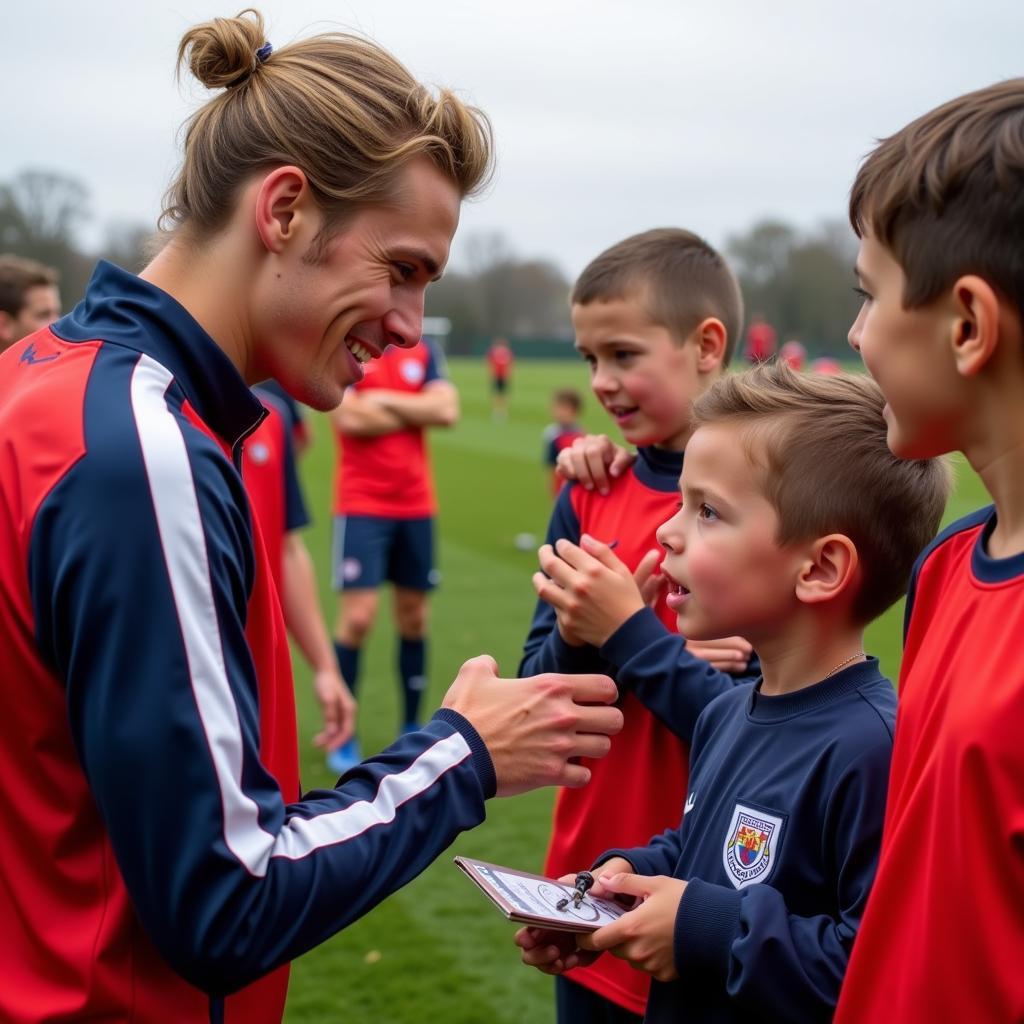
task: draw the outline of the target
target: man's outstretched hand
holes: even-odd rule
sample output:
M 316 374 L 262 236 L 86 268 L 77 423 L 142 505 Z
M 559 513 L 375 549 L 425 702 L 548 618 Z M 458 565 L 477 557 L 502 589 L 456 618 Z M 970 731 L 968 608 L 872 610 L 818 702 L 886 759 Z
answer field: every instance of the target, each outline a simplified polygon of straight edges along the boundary
M 523 679 L 502 679 L 497 676 L 497 664 L 490 656 L 482 655 L 465 662 L 441 704 L 461 714 L 474 726 L 486 745 L 496 771 L 498 796 L 509 796 L 552 784 L 578 788 L 589 782 L 590 769 L 575 762 L 579 757 L 600 758 L 610 750 L 610 737 L 619 732 L 624 724 L 621 710 L 611 706 L 618 693 L 610 677 L 599 675 L 576 675 L 549 673 Z

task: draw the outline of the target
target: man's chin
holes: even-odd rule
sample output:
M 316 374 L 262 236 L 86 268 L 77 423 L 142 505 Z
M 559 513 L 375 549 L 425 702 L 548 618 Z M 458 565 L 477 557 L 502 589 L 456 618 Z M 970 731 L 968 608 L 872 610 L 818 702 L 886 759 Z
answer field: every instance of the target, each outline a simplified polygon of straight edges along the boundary
M 328 412 L 338 406 L 342 400 L 346 389 L 346 385 L 335 381 L 322 379 L 300 381 L 295 387 L 284 388 L 292 397 L 303 404 L 317 411 Z

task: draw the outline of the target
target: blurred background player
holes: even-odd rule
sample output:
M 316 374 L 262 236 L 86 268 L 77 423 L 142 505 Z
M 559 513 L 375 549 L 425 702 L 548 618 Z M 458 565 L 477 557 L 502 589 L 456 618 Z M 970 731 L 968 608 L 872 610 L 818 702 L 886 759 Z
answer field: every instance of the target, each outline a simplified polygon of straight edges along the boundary
M 312 442 L 312 435 L 301 406 L 293 397 L 286 392 L 276 380 L 269 379 L 258 385 L 261 395 L 268 393 L 278 399 L 280 410 L 285 414 L 286 420 L 291 436 L 294 455 L 300 457 L 305 454 Z
M 434 561 L 434 522 L 437 506 L 424 429 L 453 426 L 459 415 L 458 393 L 448 378 L 443 357 L 434 342 L 426 338 L 411 349 L 387 348 L 381 357 L 364 365 L 365 376 L 347 391 L 344 401 L 330 414 L 337 433 L 339 456 L 336 479 L 333 566 L 333 585 L 341 595 L 334 633 L 335 649 L 342 675 L 354 695 L 357 691 L 361 651 L 377 617 L 380 584 L 390 580 L 394 589 L 394 619 L 398 635 L 397 663 L 402 693 L 401 733 L 417 727 L 422 697 L 427 685 L 426 640 L 429 592 L 439 580 Z M 362 758 L 355 737 L 329 756 L 330 767 L 342 773 Z
M 508 411 L 508 392 L 514 359 L 514 354 L 504 338 L 496 338 L 488 350 L 487 359 L 490 373 L 492 396 L 492 414 L 494 419 L 506 419 Z
M 355 728 L 356 704 L 340 674 L 335 654 L 320 608 L 314 566 L 300 531 L 310 522 L 296 471 L 292 422 L 286 406 L 270 388 L 260 385 L 252 389 L 267 410 L 267 416 L 243 444 L 242 475 L 267 553 L 288 631 L 313 672 L 313 689 L 322 713 L 323 729 L 314 739 L 315 744 L 332 752 L 350 738 Z M 276 713 L 268 700 L 260 705 L 261 719 Z M 261 721 L 261 729 L 269 728 Z
M 0 352 L 27 335 L 48 325 L 60 317 L 61 307 L 56 270 L 38 262 L 8 254 L 0 255 Z
M 811 372 L 828 376 L 839 374 L 843 372 L 842 364 L 839 361 L 832 357 L 823 356 L 815 359 L 811 362 L 810 367 Z
M 770 360 L 776 353 L 777 337 L 775 329 L 766 321 L 761 313 L 755 313 L 752 318 L 746 334 L 745 358 L 747 362 L 753 365 Z
M 784 362 L 792 369 L 799 372 L 803 370 L 806 364 L 806 359 L 807 355 L 805 346 L 797 339 L 793 338 L 786 341 L 780 348 L 779 355 L 780 360 Z
M 582 406 L 582 397 L 576 389 L 564 388 L 556 391 L 552 398 L 551 410 L 553 422 L 546 427 L 543 434 L 545 463 L 549 467 L 552 492 L 556 496 L 565 482 L 565 478 L 559 475 L 556 469 L 558 454 L 584 435 L 578 421 Z

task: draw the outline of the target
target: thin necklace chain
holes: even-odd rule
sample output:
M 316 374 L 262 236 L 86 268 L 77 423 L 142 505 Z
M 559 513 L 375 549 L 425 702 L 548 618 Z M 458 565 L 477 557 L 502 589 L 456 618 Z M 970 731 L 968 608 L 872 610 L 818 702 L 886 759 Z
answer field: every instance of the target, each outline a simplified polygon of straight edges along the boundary
M 826 674 L 822 679 L 827 679 L 835 674 L 840 670 L 853 662 L 866 657 L 866 653 L 864 651 L 860 651 L 844 660 L 837 665 Z

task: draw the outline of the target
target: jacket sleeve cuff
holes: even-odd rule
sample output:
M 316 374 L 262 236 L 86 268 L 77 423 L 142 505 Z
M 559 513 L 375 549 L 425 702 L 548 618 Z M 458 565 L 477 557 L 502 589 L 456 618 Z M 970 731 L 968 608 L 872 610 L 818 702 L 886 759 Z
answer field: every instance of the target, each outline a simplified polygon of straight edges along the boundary
M 597 858 L 591 868 L 592 871 L 597 867 L 614 857 L 619 857 L 628 861 L 631 865 L 633 874 L 644 875 L 650 875 L 654 873 L 647 866 L 647 860 L 644 855 L 645 847 L 630 849 L 612 849 L 604 852 Z
M 548 638 L 547 642 L 557 667 L 555 671 L 573 674 L 596 672 L 604 670 L 595 648 L 588 644 L 577 646 L 570 645 L 562 637 L 556 627 Z
M 441 708 L 433 715 L 433 720 L 445 722 L 461 734 L 470 748 L 485 800 L 494 797 L 497 790 L 497 777 L 491 757 L 485 743 L 475 728 L 464 716 L 450 708 Z
M 600 655 L 614 666 L 620 668 L 632 657 L 652 644 L 664 638 L 669 632 L 651 608 L 646 607 L 636 612 L 619 627 L 605 642 L 599 649 Z
M 693 878 L 687 884 L 676 915 L 674 942 L 674 959 L 680 979 L 701 977 L 705 986 L 710 972 L 714 972 L 713 977 L 724 980 L 727 974 L 731 949 L 738 929 L 742 893 L 729 887 L 712 884 Z

